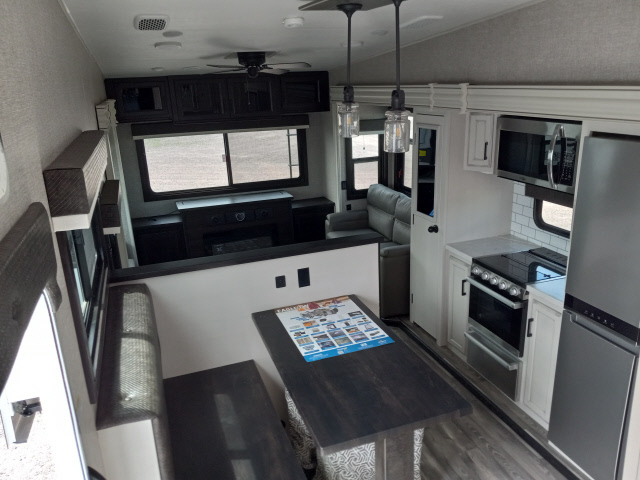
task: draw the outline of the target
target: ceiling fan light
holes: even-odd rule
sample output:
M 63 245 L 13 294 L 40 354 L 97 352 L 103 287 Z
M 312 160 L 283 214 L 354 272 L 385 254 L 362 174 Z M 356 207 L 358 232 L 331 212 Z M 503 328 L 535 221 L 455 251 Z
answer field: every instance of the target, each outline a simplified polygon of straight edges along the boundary
M 358 103 L 352 102 L 342 102 L 337 104 L 338 118 L 338 124 L 340 136 L 343 138 L 351 138 L 359 135 L 360 120 L 359 115 L 359 107 Z
M 410 112 L 406 110 L 390 110 L 385 113 L 386 118 L 384 126 L 384 151 L 391 153 L 404 153 L 410 149 L 410 133 L 411 127 L 409 119 Z

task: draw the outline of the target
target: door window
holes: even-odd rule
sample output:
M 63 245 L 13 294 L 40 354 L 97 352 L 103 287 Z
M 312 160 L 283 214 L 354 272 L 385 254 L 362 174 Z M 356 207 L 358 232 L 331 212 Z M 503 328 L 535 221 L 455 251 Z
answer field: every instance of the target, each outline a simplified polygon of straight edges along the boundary
M 417 144 L 418 167 L 417 178 L 417 211 L 431 217 L 435 217 L 435 199 L 437 148 L 437 129 L 432 128 L 418 127 Z

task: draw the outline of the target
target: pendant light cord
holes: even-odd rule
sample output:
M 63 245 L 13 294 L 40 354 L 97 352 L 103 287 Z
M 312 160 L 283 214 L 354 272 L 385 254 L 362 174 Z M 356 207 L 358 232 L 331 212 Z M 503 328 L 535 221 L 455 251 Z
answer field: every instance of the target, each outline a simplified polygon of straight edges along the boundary
M 346 13 L 348 20 L 348 37 L 347 60 L 347 85 L 351 85 L 350 76 L 351 53 L 351 22 L 352 16 L 354 12 L 352 11 L 347 11 Z
M 396 89 L 399 95 L 400 89 L 400 36 L 399 15 L 399 11 L 402 0 L 393 0 L 395 7 L 395 18 L 396 40 Z

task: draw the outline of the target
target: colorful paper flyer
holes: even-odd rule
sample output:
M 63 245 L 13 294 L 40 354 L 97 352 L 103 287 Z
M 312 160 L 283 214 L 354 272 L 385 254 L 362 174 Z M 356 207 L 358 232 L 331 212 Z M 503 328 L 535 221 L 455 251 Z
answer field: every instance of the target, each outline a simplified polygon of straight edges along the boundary
M 309 362 L 371 348 L 395 342 L 347 296 L 339 297 L 280 308 L 275 310 L 275 312 L 305 360 Z

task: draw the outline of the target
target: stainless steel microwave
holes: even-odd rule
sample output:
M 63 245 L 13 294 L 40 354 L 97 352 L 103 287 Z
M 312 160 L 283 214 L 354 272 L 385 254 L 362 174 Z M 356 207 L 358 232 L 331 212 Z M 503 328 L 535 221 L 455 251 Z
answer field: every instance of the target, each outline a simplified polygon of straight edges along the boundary
M 577 170 L 577 163 L 581 132 L 581 123 L 572 121 L 541 119 L 504 116 L 499 118 L 497 123 L 498 137 L 497 142 L 498 176 L 572 194 L 574 193 Z

